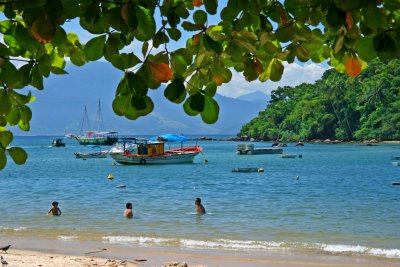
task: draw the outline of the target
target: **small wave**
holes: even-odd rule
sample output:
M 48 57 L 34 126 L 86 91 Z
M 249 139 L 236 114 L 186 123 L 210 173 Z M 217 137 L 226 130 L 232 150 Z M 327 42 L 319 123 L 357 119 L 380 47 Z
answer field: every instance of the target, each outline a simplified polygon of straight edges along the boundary
M 160 245 L 162 246 L 173 245 L 185 248 L 198 249 L 211 249 L 234 250 L 263 251 L 301 249 L 299 250 L 312 251 L 317 253 L 322 251 L 337 254 L 351 254 L 360 256 L 364 255 L 391 258 L 400 258 L 400 249 L 394 249 L 374 248 L 358 245 L 327 244 L 317 243 L 293 242 L 260 241 L 254 240 L 235 240 L 225 239 L 203 240 L 169 238 L 134 236 L 105 236 L 103 238 L 104 242 L 108 242 L 114 244 L 128 245 L 137 244 L 144 246 Z
M 66 236 L 60 235 L 62 236 L 58 236 L 58 239 L 64 241 L 70 241 L 78 238 L 78 236 Z
M 139 236 L 141 237 L 127 236 L 107 236 L 103 237 L 103 240 L 112 244 L 121 244 L 126 245 L 133 244 L 150 245 L 159 244 L 157 245 L 176 243 L 177 239 L 167 238 L 163 238 L 145 237 Z
M 1 227 L 0 231 L 1 230 L 6 231 L 16 231 L 14 232 L 22 231 L 28 229 L 25 227 L 18 227 L 14 228 L 6 227 Z
M 199 240 L 181 239 L 180 244 L 186 247 L 195 248 L 219 248 L 226 249 L 243 250 L 241 249 L 250 250 L 267 250 L 279 248 L 283 248 L 280 246 L 284 243 L 279 242 L 267 241 L 238 240 L 219 239 L 212 241 L 203 241 Z
M 391 249 L 373 248 L 357 245 L 358 246 L 346 245 L 326 245 L 324 244 L 320 247 L 325 251 L 335 253 L 344 253 L 361 254 L 373 256 L 381 256 L 389 258 L 400 258 L 400 249 Z

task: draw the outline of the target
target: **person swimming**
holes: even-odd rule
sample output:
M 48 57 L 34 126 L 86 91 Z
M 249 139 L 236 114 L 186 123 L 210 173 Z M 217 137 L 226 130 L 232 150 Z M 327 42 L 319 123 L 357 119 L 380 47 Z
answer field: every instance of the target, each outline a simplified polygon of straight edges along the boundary
M 200 198 L 196 198 L 195 201 L 195 206 L 197 215 L 198 214 L 205 214 L 206 212 L 205 208 L 204 207 L 201 203 L 201 199 Z

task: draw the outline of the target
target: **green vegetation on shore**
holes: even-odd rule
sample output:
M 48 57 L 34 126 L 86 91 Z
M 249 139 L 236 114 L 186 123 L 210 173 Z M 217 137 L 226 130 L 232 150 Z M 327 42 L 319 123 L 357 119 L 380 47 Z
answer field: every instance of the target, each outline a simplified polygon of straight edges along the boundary
M 351 78 L 332 69 L 325 72 L 321 79 L 312 84 L 303 83 L 295 87 L 279 87 L 272 92 L 268 107 L 255 118 L 241 128 L 239 135 L 265 140 L 274 140 L 278 139 L 287 140 L 335 139 L 346 140 L 400 140 L 400 97 L 399 93 L 400 81 L 400 60 L 393 60 L 389 62 L 372 61 L 359 77 Z

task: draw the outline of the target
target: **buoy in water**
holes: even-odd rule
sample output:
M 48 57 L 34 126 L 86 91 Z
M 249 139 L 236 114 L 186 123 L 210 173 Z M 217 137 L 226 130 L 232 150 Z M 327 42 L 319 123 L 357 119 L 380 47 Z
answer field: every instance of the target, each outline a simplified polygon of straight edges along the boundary
M 258 172 L 264 172 L 264 168 L 260 168 L 259 167 Z
M 111 180 L 112 179 L 114 178 L 112 174 L 110 173 L 107 178 Z
M 206 159 L 204 159 L 204 163 L 208 163 L 208 160 Z

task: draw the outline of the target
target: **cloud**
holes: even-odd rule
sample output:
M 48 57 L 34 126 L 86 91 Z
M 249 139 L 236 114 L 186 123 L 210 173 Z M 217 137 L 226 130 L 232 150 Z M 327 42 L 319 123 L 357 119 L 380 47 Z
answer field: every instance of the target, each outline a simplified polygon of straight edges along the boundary
M 305 82 L 307 83 L 311 83 L 321 78 L 322 74 L 328 69 L 325 65 L 312 63 L 301 65 L 297 63 L 293 63 L 291 64 L 284 62 L 284 73 L 281 80 L 277 82 L 268 81 L 264 83 L 258 81 L 247 82 L 241 73 L 233 71 L 232 80 L 228 84 L 224 84 L 218 89 L 218 93 L 222 95 L 232 97 L 236 97 L 250 93 L 258 91 L 268 94 L 273 90 L 280 86 L 295 86 Z

